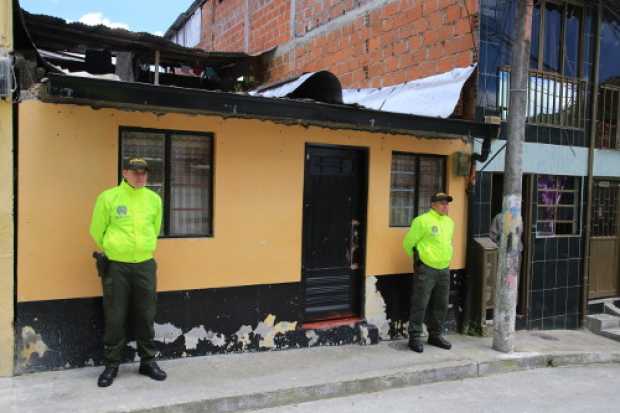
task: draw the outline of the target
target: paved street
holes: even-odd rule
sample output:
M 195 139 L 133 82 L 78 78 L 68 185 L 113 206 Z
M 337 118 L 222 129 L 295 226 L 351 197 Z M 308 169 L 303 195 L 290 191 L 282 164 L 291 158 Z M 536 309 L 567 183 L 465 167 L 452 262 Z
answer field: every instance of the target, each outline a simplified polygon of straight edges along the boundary
M 548 368 L 485 377 L 481 378 L 403 388 L 342 398 L 324 400 L 283 407 L 259 410 L 260 413 L 300 413 L 395 412 L 494 412 L 509 413 L 556 412 L 569 413 L 620 412 L 620 364 L 613 365 L 594 365 L 582 367 Z

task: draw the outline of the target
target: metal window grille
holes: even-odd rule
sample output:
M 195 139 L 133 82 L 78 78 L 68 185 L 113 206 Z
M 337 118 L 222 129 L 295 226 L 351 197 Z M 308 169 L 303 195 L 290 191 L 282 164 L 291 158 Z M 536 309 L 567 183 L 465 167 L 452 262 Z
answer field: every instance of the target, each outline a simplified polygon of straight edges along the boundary
M 586 109 L 585 96 L 587 80 L 572 78 L 555 73 L 533 70 L 529 71 L 527 98 L 527 122 L 531 124 L 578 129 L 584 129 Z M 509 107 L 510 93 L 510 68 L 502 68 L 499 72 L 499 89 L 497 97 L 502 120 L 507 120 Z
M 579 208 L 579 181 L 577 177 L 543 175 L 539 175 L 537 179 L 537 191 L 538 195 L 537 204 L 537 220 L 536 224 L 537 236 L 573 235 L 578 234 L 579 230 L 578 226 Z
M 593 190 L 592 217 L 592 236 L 614 236 L 618 235 L 618 206 L 620 199 L 619 195 L 620 189 L 620 182 L 614 181 L 599 181 L 595 183 Z
M 400 227 L 409 226 L 414 217 L 430 208 L 430 198 L 433 193 L 444 190 L 445 157 L 435 156 L 428 156 L 406 153 L 393 153 L 392 158 L 390 198 L 390 226 Z
M 598 111 L 595 143 L 597 148 L 606 149 L 620 149 L 620 129 L 617 124 L 620 118 L 620 87 L 608 85 L 604 85 L 599 87 L 598 102 L 599 107 Z
M 121 129 L 121 168 L 125 160 L 135 157 L 141 157 L 148 161 L 149 167 L 148 187 L 156 192 L 162 197 L 164 209 L 164 223 L 160 236 L 212 236 L 212 163 L 213 159 L 212 146 L 212 135 L 166 131 L 160 131 L 128 129 Z

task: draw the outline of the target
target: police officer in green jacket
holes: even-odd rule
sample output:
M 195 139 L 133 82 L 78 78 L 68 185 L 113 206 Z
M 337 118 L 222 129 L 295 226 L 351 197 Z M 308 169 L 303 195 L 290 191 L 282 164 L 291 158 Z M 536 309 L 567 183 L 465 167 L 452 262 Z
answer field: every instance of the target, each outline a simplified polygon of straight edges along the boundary
M 452 346 L 442 335 L 444 322 L 448 309 L 450 281 L 449 266 L 453 253 L 452 241 L 454 229 L 454 222 L 448 215 L 448 206 L 452 199 L 450 195 L 440 192 L 431 195 L 431 209 L 413 220 L 410 228 L 403 241 L 403 247 L 406 253 L 413 258 L 414 273 L 409 326 L 409 346 L 411 350 L 419 353 L 423 352 L 424 346 L 421 337 L 423 333 L 423 323 L 426 317 L 429 336 L 428 344 L 449 350 Z
M 105 317 L 104 348 L 105 368 L 98 380 L 99 387 L 106 387 L 112 384 L 117 374 L 123 350 L 126 344 L 126 322 L 130 313 L 141 361 L 138 372 L 158 381 L 166 380 L 166 373 L 162 371 L 154 360 L 156 353 L 153 324 L 156 312 L 156 263 L 153 257 L 162 220 L 162 201 L 158 194 L 145 187 L 148 177 L 148 164 L 144 159 L 134 158 L 127 161 L 123 168 L 123 181 L 119 186 L 106 190 L 98 196 L 94 209 L 90 229 L 91 236 L 110 261 L 102 278 L 104 319 Z

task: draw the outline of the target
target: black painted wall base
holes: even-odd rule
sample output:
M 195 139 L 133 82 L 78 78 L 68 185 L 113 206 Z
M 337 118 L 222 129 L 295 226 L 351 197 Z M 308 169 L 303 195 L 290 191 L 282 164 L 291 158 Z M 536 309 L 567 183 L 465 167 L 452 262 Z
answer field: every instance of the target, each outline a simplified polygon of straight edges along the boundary
M 156 319 L 156 342 L 160 359 L 249 351 L 261 351 L 329 345 L 350 344 L 376 344 L 379 340 L 378 328 L 363 322 L 321 330 L 308 330 L 301 327 L 302 306 L 300 300 L 300 283 L 266 285 L 159 293 L 158 298 L 158 313 Z M 93 298 L 26 302 L 18 303 L 16 323 L 16 374 L 97 365 L 103 363 L 103 312 L 100 298 Z M 124 358 L 125 362 L 137 360 L 135 346 L 127 345 Z M 132 340 L 130 330 L 127 337 Z
M 409 337 L 407 332 L 411 302 L 412 286 L 413 275 L 409 274 L 400 274 L 398 275 L 390 275 L 378 276 L 376 284 L 377 289 L 380 293 L 386 305 L 386 317 L 389 321 L 389 329 L 388 333 L 389 339 L 396 339 Z M 451 271 L 450 286 L 450 306 L 445 324 L 445 329 L 450 332 L 456 332 L 462 320 L 462 311 L 464 299 L 463 279 L 464 271 L 462 270 Z

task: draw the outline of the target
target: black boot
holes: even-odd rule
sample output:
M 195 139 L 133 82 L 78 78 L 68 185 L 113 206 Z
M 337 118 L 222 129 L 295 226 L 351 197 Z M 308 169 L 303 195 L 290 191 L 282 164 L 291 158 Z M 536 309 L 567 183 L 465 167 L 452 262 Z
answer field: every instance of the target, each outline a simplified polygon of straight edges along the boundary
M 424 349 L 424 345 L 422 341 L 419 337 L 414 337 L 409 339 L 408 347 L 413 351 L 418 353 L 422 353 Z
M 147 376 L 154 380 L 161 381 L 165 380 L 167 378 L 167 374 L 161 369 L 159 367 L 155 361 L 151 361 L 149 362 L 141 363 L 139 369 L 139 373 Z
M 100 375 L 97 383 L 99 387 L 107 387 L 111 385 L 117 375 L 118 371 L 118 367 L 110 367 L 108 365 Z
M 452 346 L 451 343 L 446 340 L 446 339 L 439 335 L 430 335 L 428 339 L 428 344 L 438 347 L 443 349 L 450 350 Z

